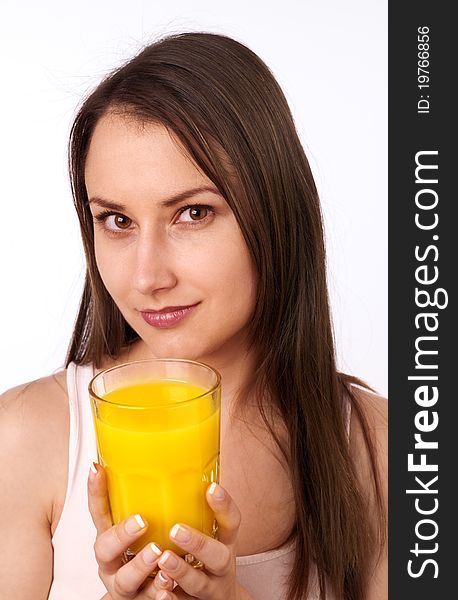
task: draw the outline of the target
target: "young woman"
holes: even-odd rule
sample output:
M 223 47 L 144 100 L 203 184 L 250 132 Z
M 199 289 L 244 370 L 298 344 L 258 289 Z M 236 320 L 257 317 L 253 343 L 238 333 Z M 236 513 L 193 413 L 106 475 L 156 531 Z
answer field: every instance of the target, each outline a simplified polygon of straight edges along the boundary
M 87 259 L 87 276 L 65 371 L 11 390 L 2 397 L 0 449 L 3 479 L 0 518 L 4 547 L 0 585 L 5 598 L 21 600 L 163 599 L 292 600 L 381 600 L 387 597 L 386 548 L 386 402 L 356 379 L 337 372 L 325 274 L 325 253 L 318 195 L 285 98 L 267 66 L 245 46 L 225 36 L 205 33 L 186 33 L 160 39 L 110 75 L 85 100 L 73 125 L 70 143 L 71 181 Z M 149 357 L 177 357 L 202 361 L 215 367 L 222 375 L 222 428 L 221 485 L 206 492 L 219 524 L 218 540 L 182 525 L 173 529 L 175 543 L 204 562 L 205 569 L 194 569 L 175 554 L 148 546 L 126 565 L 122 553 L 148 526 L 136 515 L 112 527 L 103 468 L 87 470 L 96 457 L 87 386 L 94 373 L 111 366 Z

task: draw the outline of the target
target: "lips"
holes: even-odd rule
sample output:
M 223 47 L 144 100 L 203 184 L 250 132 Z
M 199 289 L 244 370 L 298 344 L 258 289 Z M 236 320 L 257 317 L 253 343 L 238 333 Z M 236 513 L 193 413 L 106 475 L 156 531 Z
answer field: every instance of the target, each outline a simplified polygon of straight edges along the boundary
M 158 310 L 150 310 L 140 311 L 142 316 L 146 323 L 156 328 L 160 328 L 160 329 L 173 327 L 185 318 L 196 308 L 197 304 L 194 305 L 177 307 L 176 306 L 168 307 Z

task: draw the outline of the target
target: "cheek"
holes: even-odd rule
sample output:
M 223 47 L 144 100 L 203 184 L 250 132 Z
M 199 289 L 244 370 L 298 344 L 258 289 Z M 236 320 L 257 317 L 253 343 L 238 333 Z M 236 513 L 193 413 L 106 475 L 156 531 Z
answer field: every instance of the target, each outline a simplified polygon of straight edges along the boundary
M 114 299 L 122 289 L 123 280 L 125 280 L 125 273 L 124 269 L 119 268 L 119 262 L 113 259 L 114 253 L 109 251 L 105 244 L 98 243 L 96 236 L 94 248 L 96 263 L 101 278 L 107 290 Z
M 214 274 L 215 284 L 227 307 L 228 313 L 236 320 L 246 321 L 251 315 L 254 309 L 256 290 L 256 273 L 252 263 L 251 258 L 244 244 L 239 243 L 236 252 L 228 253 L 222 258 L 219 268 Z

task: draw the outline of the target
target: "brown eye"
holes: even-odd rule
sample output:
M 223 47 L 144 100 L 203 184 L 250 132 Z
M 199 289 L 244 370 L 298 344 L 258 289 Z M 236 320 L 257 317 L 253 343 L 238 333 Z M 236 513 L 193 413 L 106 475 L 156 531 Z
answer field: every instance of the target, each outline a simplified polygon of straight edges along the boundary
M 210 213 L 210 208 L 206 206 L 202 205 L 194 205 L 196 206 L 185 207 L 181 212 L 179 216 L 180 217 L 179 221 L 191 223 L 192 221 L 197 222 L 205 220 Z
M 119 214 L 118 215 L 114 215 L 114 224 L 117 228 L 122 229 L 127 229 L 131 224 L 131 219 L 123 215 Z
M 94 220 L 107 232 L 114 235 L 130 229 L 132 226 L 132 220 L 124 215 L 123 214 L 106 211 L 94 216 Z
M 202 206 L 196 206 L 198 207 L 194 207 L 190 208 L 189 213 L 192 220 L 198 220 L 202 219 L 206 217 L 208 213 L 208 209 L 206 207 Z

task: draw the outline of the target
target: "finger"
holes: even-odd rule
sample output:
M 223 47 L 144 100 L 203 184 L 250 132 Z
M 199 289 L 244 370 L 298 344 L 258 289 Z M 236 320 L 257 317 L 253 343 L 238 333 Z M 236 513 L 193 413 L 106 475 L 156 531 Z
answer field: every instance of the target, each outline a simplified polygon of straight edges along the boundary
M 121 556 L 138 538 L 145 533 L 148 524 L 137 514 L 128 518 L 97 536 L 94 547 L 96 558 L 100 568 L 106 573 L 111 574 L 117 571 L 123 563 Z
M 169 591 L 159 591 L 156 596 L 153 596 L 154 600 L 195 600 L 196 597 L 188 595 L 188 594 L 178 587 L 176 587 L 173 593 Z
M 154 579 L 153 585 L 156 590 L 165 590 L 172 591 L 174 587 L 174 580 L 168 575 L 160 569 Z
M 191 597 L 206 598 L 212 598 L 212 583 L 209 577 L 202 570 L 194 568 L 171 551 L 165 551 L 159 560 L 158 565 L 162 571 L 172 579 L 181 587 L 183 591 L 188 593 Z
M 173 542 L 181 548 L 187 553 L 191 554 L 205 565 L 205 569 L 211 573 L 218 576 L 223 576 L 230 570 L 232 563 L 232 550 L 221 542 L 203 534 L 199 531 L 183 524 L 177 524 L 172 527 L 169 535 Z
M 241 521 L 241 513 L 233 500 L 226 490 L 221 486 L 213 482 L 207 490 L 206 496 L 208 504 L 213 511 L 218 525 L 218 532 L 217 537 L 224 545 L 232 546 L 235 544 Z
M 161 594 L 168 593 L 173 600 L 177 600 L 176 595 L 170 592 L 174 586 L 174 582 L 172 581 L 167 586 L 169 589 L 162 588 L 157 584 L 157 576 L 153 579 L 149 578 L 147 582 L 141 589 L 141 595 L 135 597 L 143 600 L 144 597 L 148 599 L 152 599 L 156 600 Z M 180 596 L 180 600 L 184 600 L 182 596 Z M 188 594 L 184 597 L 188 598 Z
M 102 533 L 112 526 L 112 522 L 108 497 L 105 470 L 99 464 L 93 463 L 89 472 L 88 485 L 88 505 L 91 516 L 98 533 Z
M 177 600 L 177 596 L 174 594 L 170 592 L 166 591 L 159 591 L 155 597 L 155 600 Z
M 113 588 L 115 592 L 121 596 L 132 597 L 137 594 L 140 587 L 145 581 L 148 576 L 156 569 L 159 558 L 163 552 L 155 543 L 149 543 L 134 558 L 117 570 L 113 583 Z M 145 587 L 142 591 L 144 596 L 154 598 L 154 593 L 147 594 Z

